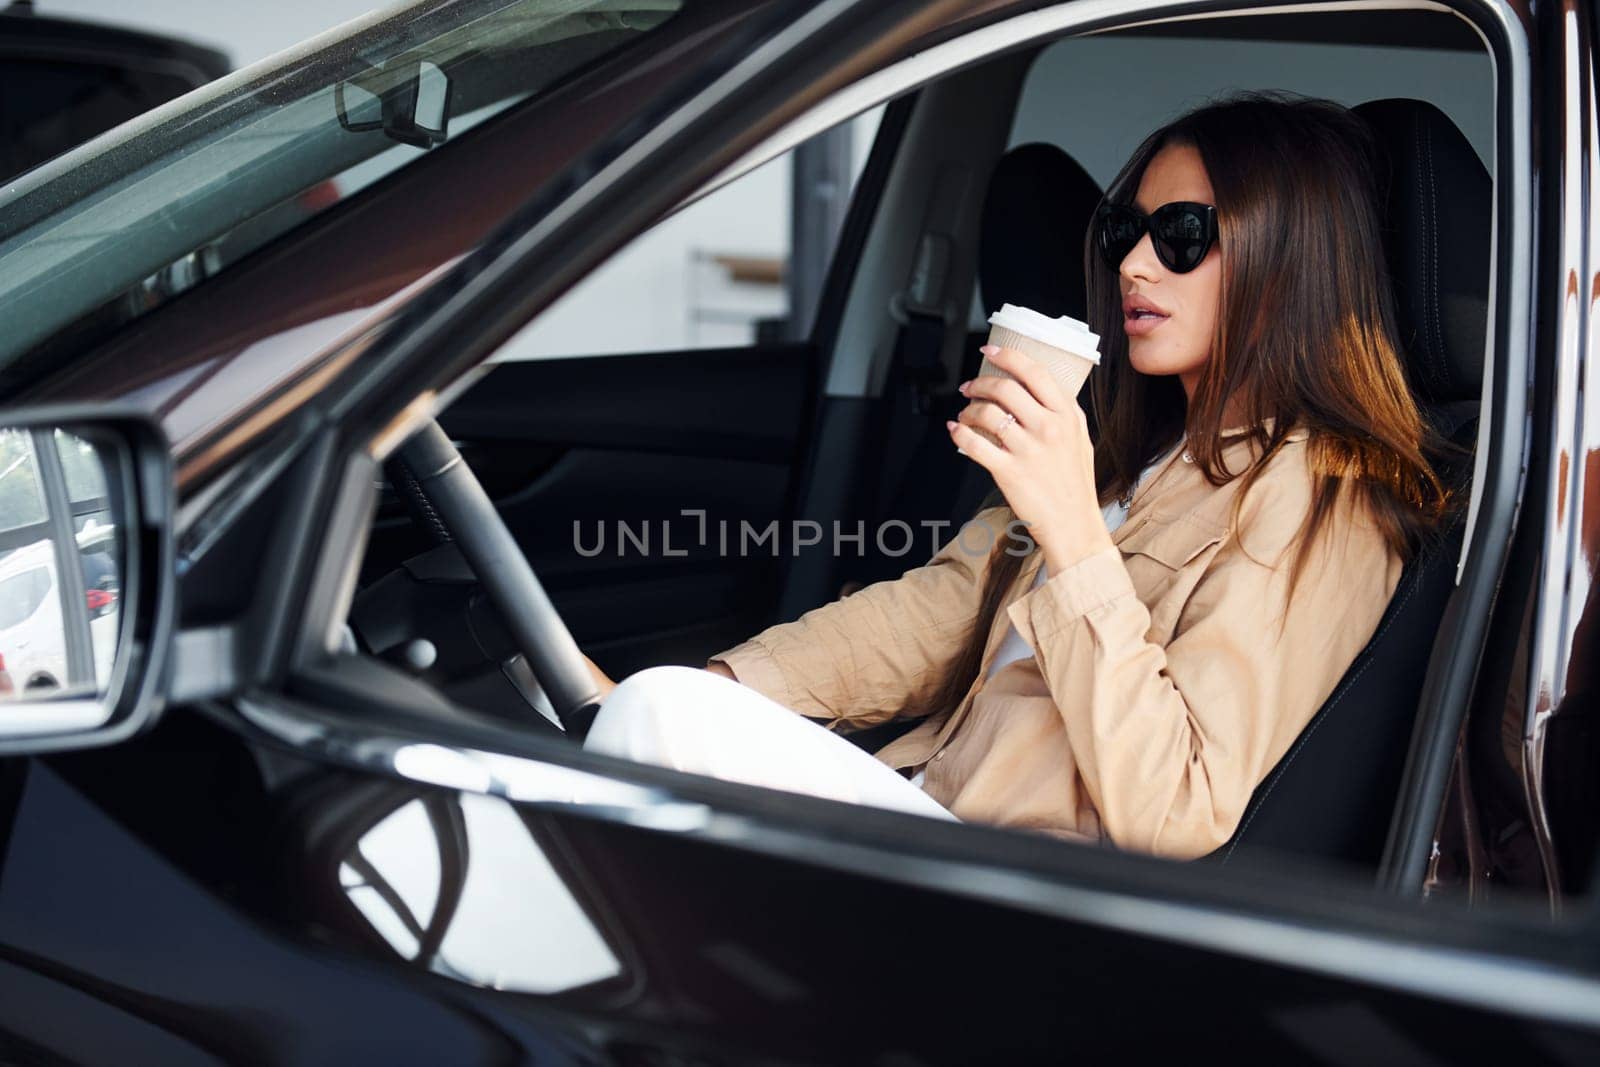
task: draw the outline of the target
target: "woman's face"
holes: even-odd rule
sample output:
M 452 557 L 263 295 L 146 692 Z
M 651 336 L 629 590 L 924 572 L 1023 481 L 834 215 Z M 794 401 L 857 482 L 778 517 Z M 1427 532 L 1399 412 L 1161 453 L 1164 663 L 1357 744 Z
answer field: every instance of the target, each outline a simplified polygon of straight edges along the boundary
M 1220 300 L 1221 258 L 1215 243 L 1197 268 L 1183 274 L 1171 272 L 1158 258 L 1147 233 L 1121 263 L 1119 274 L 1130 360 L 1136 371 L 1149 375 L 1177 375 L 1191 398 L 1203 366 L 1210 357 Z M 1177 143 L 1160 149 L 1145 169 L 1133 205 L 1145 214 L 1174 200 L 1214 204 L 1214 194 L 1197 149 Z M 1141 305 L 1150 314 L 1134 315 L 1135 304 Z

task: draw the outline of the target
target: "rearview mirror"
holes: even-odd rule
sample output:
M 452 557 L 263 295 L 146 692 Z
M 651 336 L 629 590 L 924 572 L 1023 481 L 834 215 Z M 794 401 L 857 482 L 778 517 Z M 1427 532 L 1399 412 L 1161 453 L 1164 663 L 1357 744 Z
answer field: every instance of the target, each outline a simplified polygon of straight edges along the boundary
M 170 635 L 173 587 L 170 532 L 171 472 L 166 445 L 158 429 L 141 415 L 115 416 L 70 409 L 38 409 L 0 416 L 0 753 L 53 751 L 118 740 L 141 727 L 157 707 L 155 684 Z
M 357 132 L 381 129 L 393 140 L 426 150 L 447 140 L 451 84 L 448 75 L 435 63 L 411 59 L 396 59 L 334 85 L 335 108 L 344 129 Z

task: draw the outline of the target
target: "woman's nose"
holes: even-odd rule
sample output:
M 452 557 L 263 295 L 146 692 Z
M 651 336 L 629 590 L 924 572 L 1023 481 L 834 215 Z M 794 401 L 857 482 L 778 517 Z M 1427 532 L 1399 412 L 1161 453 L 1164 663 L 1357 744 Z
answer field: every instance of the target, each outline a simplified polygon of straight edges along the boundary
M 1153 250 L 1153 241 L 1147 232 L 1121 262 L 1118 272 L 1124 280 L 1154 282 L 1161 277 L 1163 269 Z

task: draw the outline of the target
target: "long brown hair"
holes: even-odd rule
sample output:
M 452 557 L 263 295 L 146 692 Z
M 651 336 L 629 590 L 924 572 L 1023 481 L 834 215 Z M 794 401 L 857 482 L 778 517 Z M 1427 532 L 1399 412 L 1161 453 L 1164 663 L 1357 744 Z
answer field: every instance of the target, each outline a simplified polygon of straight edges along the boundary
M 1141 376 L 1130 364 L 1122 321 L 1120 276 L 1101 261 L 1090 234 L 1083 240 L 1090 326 L 1102 336 L 1102 361 L 1090 382 L 1090 412 L 1096 425 L 1095 478 L 1102 505 L 1127 494 L 1142 470 L 1183 438 L 1196 465 L 1214 486 L 1242 477 L 1234 510 L 1292 430 L 1305 428 L 1314 489 L 1291 569 L 1291 591 L 1317 537 L 1341 501 L 1369 515 L 1401 558 L 1409 558 L 1436 530 L 1452 499 L 1426 457 L 1437 446 L 1407 385 L 1377 211 L 1375 148 L 1365 122 L 1337 103 L 1279 93 L 1238 94 L 1191 111 L 1146 138 L 1106 191 L 1111 202 L 1130 202 L 1150 161 L 1166 145 L 1191 145 L 1200 156 L 1215 194 L 1223 272 L 1216 336 L 1190 403 L 1176 377 Z M 931 703 L 907 714 L 952 709 L 976 679 L 991 622 L 1026 561 L 1013 538 L 1000 537 L 991 551 L 975 623 L 961 654 L 950 664 Z M 1242 472 L 1226 469 L 1223 448 L 1249 439 L 1253 459 Z M 1225 410 L 1249 429 L 1224 441 Z

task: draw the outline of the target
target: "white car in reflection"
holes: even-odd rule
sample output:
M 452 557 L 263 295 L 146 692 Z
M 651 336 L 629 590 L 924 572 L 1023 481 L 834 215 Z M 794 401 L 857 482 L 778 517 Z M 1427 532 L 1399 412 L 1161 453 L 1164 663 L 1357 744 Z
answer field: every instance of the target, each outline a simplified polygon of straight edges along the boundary
M 21 547 L 0 558 L 0 654 L 18 695 L 65 688 L 69 681 L 62 605 L 57 580 L 56 555 L 51 541 L 46 539 Z M 120 581 L 112 555 L 115 542 L 115 527 L 91 522 L 76 537 L 85 568 L 86 606 L 88 610 L 95 688 L 100 691 L 107 685 L 115 650 L 120 604 Z

